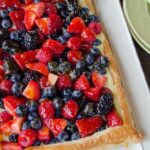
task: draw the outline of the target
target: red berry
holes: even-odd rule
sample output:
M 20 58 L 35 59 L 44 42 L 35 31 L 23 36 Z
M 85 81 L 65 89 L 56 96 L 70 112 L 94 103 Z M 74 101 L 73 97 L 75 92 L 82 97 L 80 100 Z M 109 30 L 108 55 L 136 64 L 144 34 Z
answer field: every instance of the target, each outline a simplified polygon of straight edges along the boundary
M 74 100 L 69 100 L 71 101 L 68 101 L 62 109 L 62 114 L 64 118 L 69 119 L 74 119 L 76 117 L 79 110 L 79 106 L 78 105 Z
M 5 141 L 1 141 L 0 144 L 1 146 L 1 150 L 23 150 L 23 148 L 17 143 Z
M 88 90 L 84 91 L 84 95 L 89 99 L 92 101 L 96 102 L 99 101 L 100 95 L 100 90 L 97 88 L 89 88 L 91 89 L 86 89 Z
M 2 134 L 6 134 L 7 135 L 11 134 L 12 130 L 11 129 L 11 125 L 13 121 L 14 120 L 11 120 L 5 123 L 1 123 L 0 126 L 0 133 Z
M 76 125 L 82 138 L 85 137 L 86 137 L 92 134 L 98 130 L 101 126 L 103 121 L 102 120 L 99 116 L 97 116 L 93 117 L 84 119 L 81 119 L 76 121 Z
M 116 110 L 112 110 L 111 112 L 106 115 L 106 119 L 108 127 L 122 126 L 123 124 L 123 122 L 120 117 L 115 111 Z
M 47 15 L 52 14 L 56 14 L 57 13 L 57 9 L 55 5 L 52 3 L 45 3 L 46 7 L 46 11 Z
M 81 40 L 85 43 L 91 45 L 92 45 L 95 40 L 96 40 L 96 36 L 94 32 L 89 28 L 85 28 L 87 29 L 84 29 L 81 35 Z
M 52 57 L 52 52 L 47 49 L 42 49 L 38 50 L 38 51 L 36 55 L 36 59 L 41 62 L 46 63 L 50 61 L 51 61 Z
M 89 25 L 89 27 L 94 33 L 98 35 L 99 34 L 102 32 L 102 28 L 100 23 L 96 22 L 91 22 Z
M 1 90 L 6 93 L 9 94 L 11 93 L 11 89 L 13 84 L 10 80 L 5 79 L 1 81 L 3 82 L 0 83 L 0 90 Z
M 3 123 L 8 121 L 14 118 L 13 117 L 13 116 L 8 113 L 7 111 L 4 111 L 0 113 L 0 123 Z
M 76 90 L 86 90 L 90 88 L 90 84 L 85 74 L 82 74 L 76 81 L 74 87 Z
M 75 65 L 77 63 L 81 60 L 83 59 L 82 53 L 80 51 L 76 50 L 72 50 L 67 53 L 67 58 L 69 62 Z
M 38 110 L 39 114 L 42 119 L 48 119 L 53 118 L 55 114 L 55 110 L 51 101 L 49 100 L 45 100 L 41 102 L 38 108 Z
M 48 22 L 49 26 L 49 33 L 52 34 L 56 32 L 57 30 L 61 29 L 62 25 L 63 25 L 63 21 L 62 20 L 59 16 L 60 15 L 54 14 L 50 14 L 49 17 L 49 24 Z
M 35 131 L 31 129 L 27 129 L 27 130 L 22 131 L 18 137 L 18 142 L 21 146 L 26 148 L 32 145 L 33 143 L 34 145 L 34 141 L 35 142 L 37 137 L 37 133 Z
M 84 30 L 86 26 L 84 20 L 82 18 L 78 17 L 77 17 L 73 19 L 67 29 L 68 32 L 77 34 L 81 34 L 83 30 Z
M 103 95 L 107 93 L 113 94 L 112 93 L 112 92 L 109 88 L 103 87 L 101 91 L 101 95 Z
M 60 75 L 57 81 L 57 85 L 60 91 L 61 90 L 65 88 L 68 88 L 73 86 L 70 76 L 67 74 L 64 74 Z
M 24 0 L 24 3 L 27 5 L 31 4 L 33 1 L 34 0 Z
M 5 73 L 3 64 L 4 64 L 2 60 L 0 60 L 0 74 L 2 77 Z
M 45 88 L 48 87 L 49 83 L 48 85 L 48 77 L 46 76 L 42 76 L 40 79 L 39 83 L 41 88 Z
M 74 37 L 70 38 L 67 42 L 67 47 L 73 50 L 79 50 L 80 46 L 81 46 L 81 42 L 80 38 L 76 37 Z

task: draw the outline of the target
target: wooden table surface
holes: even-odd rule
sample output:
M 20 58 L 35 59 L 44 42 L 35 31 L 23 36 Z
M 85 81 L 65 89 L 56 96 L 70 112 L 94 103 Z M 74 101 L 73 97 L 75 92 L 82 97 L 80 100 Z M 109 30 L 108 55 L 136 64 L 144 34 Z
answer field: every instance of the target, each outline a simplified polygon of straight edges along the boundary
M 138 44 L 133 38 L 134 42 L 138 56 L 140 60 L 144 73 L 149 87 L 150 89 L 150 54 L 146 53 Z M 122 4 L 122 2 L 124 0 L 120 0 Z

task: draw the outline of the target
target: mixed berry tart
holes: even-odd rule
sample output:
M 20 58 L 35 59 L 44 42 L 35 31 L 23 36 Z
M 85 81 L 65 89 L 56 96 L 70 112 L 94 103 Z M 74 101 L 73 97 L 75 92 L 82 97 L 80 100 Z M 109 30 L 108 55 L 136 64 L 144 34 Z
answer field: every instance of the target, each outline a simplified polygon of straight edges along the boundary
M 102 25 L 99 18 L 94 15 L 94 9 L 91 0 L 0 0 L 0 150 L 20 150 L 24 149 L 35 150 L 70 150 L 71 148 L 75 150 L 84 150 L 96 147 L 104 148 L 105 146 L 117 144 L 124 142 L 137 142 L 141 140 L 142 134 L 138 133 L 135 127 L 130 113 L 128 109 L 127 102 L 112 52 L 104 33 Z

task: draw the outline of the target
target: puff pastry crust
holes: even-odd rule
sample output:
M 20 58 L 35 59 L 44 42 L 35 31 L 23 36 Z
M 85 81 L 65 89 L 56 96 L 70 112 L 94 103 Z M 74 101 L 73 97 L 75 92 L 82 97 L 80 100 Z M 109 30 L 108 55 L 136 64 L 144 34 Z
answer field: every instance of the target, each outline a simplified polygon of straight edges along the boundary
M 142 134 L 137 131 L 135 127 L 133 119 L 127 103 L 127 98 L 124 91 L 121 81 L 116 61 L 114 57 L 110 46 L 105 33 L 105 37 L 103 43 L 103 52 L 109 59 L 110 60 L 109 71 L 113 80 L 114 91 L 113 92 L 115 97 L 114 100 L 114 104 L 124 123 L 123 126 L 113 127 L 114 128 L 109 128 L 101 132 L 98 132 L 91 136 L 74 141 L 65 142 L 63 143 L 50 145 L 34 146 L 30 147 L 24 150 L 89 150 L 94 149 L 94 150 L 98 149 L 99 150 L 114 146 L 120 144 L 124 144 L 131 143 L 140 142 L 142 138 Z M 80 4 L 85 7 L 88 7 L 90 11 L 94 14 L 95 12 L 92 2 L 92 0 L 78 0 L 80 6 Z

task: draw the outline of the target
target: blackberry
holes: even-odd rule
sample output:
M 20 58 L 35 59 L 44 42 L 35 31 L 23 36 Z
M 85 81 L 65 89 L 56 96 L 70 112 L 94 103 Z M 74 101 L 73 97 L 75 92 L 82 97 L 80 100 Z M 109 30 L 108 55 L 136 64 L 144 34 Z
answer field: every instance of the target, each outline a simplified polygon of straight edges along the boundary
M 60 142 L 68 141 L 69 140 L 69 136 L 67 132 L 64 131 L 57 136 L 57 140 Z
M 30 123 L 31 122 L 27 121 L 25 122 L 24 122 L 22 126 L 22 130 L 26 130 L 32 128 L 30 127 Z
M 88 117 L 90 116 L 94 116 L 95 114 L 95 107 L 93 103 L 87 103 L 84 108 L 83 110 L 83 114 Z
M 72 92 L 71 97 L 74 99 L 80 99 L 83 95 L 81 91 L 77 90 L 76 90 Z
M 32 129 L 37 130 L 41 129 L 42 127 L 42 123 L 41 119 L 37 118 L 34 118 L 34 119 L 30 121 L 30 125 Z
M 100 97 L 100 101 L 97 106 L 97 110 L 98 114 L 103 115 L 105 115 L 110 112 L 113 106 L 113 95 L 110 93 L 106 93 L 104 94 Z
M 16 110 L 16 114 L 18 117 L 22 117 L 26 115 L 27 113 L 27 107 L 25 105 L 21 105 L 17 107 Z
M 15 83 L 14 85 L 13 83 L 12 89 L 12 93 L 16 96 L 21 96 L 24 89 L 24 85 L 21 83 Z
M 54 73 L 58 73 L 58 63 L 56 61 L 52 61 L 48 63 L 48 67 L 50 72 Z
M 71 64 L 69 62 L 65 61 L 63 62 L 60 64 L 59 64 L 58 68 L 61 73 L 69 73 L 71 69 Z
M 6 29 L 1 29 L 0 32 L 0 42 L 1 42 L 8 39 L 9 35 L 9 31 Z
M 108 58 L 104 56 L 100 56 L 97 61 L 98 61 L 99 64 L 104 67 L 108 67 L 109 63 L 109 62 Z
M 61 93 L 63 97 L 71 98 L 71 95 L 73 90 L 70 88 L 67 88 L 63 89 Z
M 37 32 L 35 31 L 30 31 L 25 33 L 22 35 L 22 39 L 23 38 L 21 43 L 23 48 L 26 50 L 33 50 L 38 48 L 39 44 L 39 36 Z
M 1 22 L 1 24 L 2 28 L 7 29 L 11 27 L 12 25 L 12 23 L 10 19 L 3 19 Z
M 60 110 L 62 107 L 64 103 L 62 99 L 58 98 L 54 98 L 53 103 L 53 105 L 56 110 Z
M 22 32 L 16 31 L 12 31 L 10 34 L 10 39 L 16 41 L 21 41 L 22 40 L 21 33 Z
M 26 102 L 26 104 L 28 112 L 36 112 L 38 108 L 38 103 L 34 101 L 29 100 L 29 101 Z
M 36 112 L 32 112 L 34 113 L 30 113 L 27 117 L 27 120 L 32 121 L 30 120 L 34 120 L 33 119 L 38 117 L 38 114 Z
M 66 129 L 68 131 L 66 132 L 73 133 L 77 131 L 77 128 L 74 121 L 68 121 Z
M 71 140 L 76 140 L 80 138 L 80 136 L 79 132 L 74 132 L 71 136 Z
M 11 134 L 9 137 L 9 141 L 12 142 L 16 143 L 17 141 L 18 143 L 18 135 L 16 134 Z

